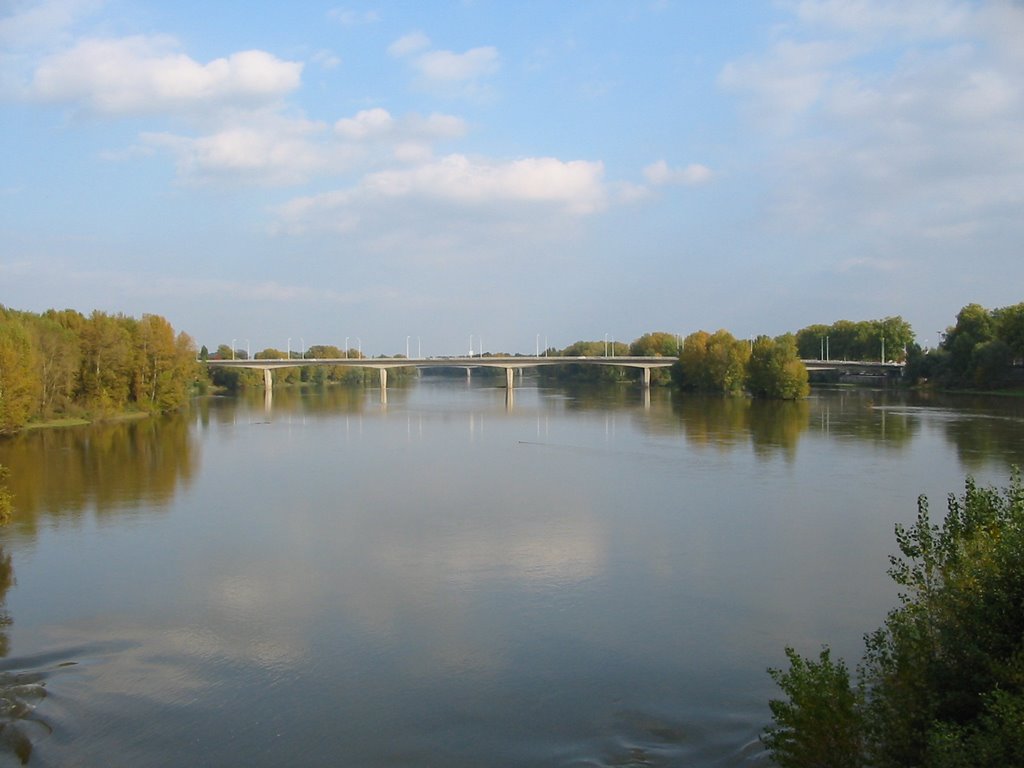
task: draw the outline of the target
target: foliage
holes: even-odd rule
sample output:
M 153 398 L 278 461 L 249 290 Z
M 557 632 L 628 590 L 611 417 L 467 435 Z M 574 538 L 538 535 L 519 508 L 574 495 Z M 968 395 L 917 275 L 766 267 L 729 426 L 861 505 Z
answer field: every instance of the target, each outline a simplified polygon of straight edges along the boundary
M 175 334 L 169 323 L 158 315 L 145 315 L 140 319 L 96 311 L 87 317 L 72 310 L 48 310 L 43 315 L 0 308 L 0 434 L 18 431 L 30 421 L 89 413 L 100 415 L 128 409 L 158 412 L 175 409 L 185 403 L 198 373 L 193 342 L 186 334 Z
M 543 380 L 554 380 L 578 383 L 596 383 L 601 382 L 610 383 L 622 381 L 627 374 L 622 368 L 613 366 L 589 366 L 569 364 L 556 367 L 542 367 L 538 369 L 538 376 Z M 561 350 L 550 350 L 550 354 L 555 356 L 596 358 L 607 357 L 621 357 L 630 355 L 630 347 L 622 342 L 608 341 L 581 341 L 574 343 Z
M 770 701 L 770 707 L 776 726 L 767 728 L 763 737 L 763 742 L 781 768 L 808 768 L 815 766 L 834 768 L 858 768 L 862 751 L 859 713 L 862 708 L 860 693 L 851 687 L 849 673 L 843 661 L 832 661 L 828 647 L 820 652 L 818 661 L 804 659 L 791 648 L 784 650 L 791 666 L 789 670 L 769 669 L 770 676 L 790 698 Z
M 29 334 L 22 319 L 16 315 L 0 307 L 0 435 L 16 431 L 24 425 L 31 416 L 38 401 L 39 376 Z
M 677 357 L 681 350 L 679 336 L 665 332 L 651 332 L 643 335 L 631 343 L 629 347 L 629 354 L 636 356 L 654 356 Z
M 808 373 L 806 367 L 798 357 L 795 337 L 789 333 L 774 339 L 762 335 L 754 341 L 748 366 L 748 389 L 756 396 L 774 399 L 797 399 L 809 395 Z
M 858 669 L 861 685 L 855 690 L 826 655 L 811 663 L 788 650 L 790 672 L 770 671 L 790 700 L 771 703 L 776 726 L 765 730 L 764 740 L 780 765 L 796 768 L 824 764 L 817 759 L 834 735 L 830 729 L 839 725 L 851 748 L 852 766 L 944 768 L 1024 765 L 1024 492 L 1019 471 L 1014 471 L 1007 489 L 980 488 L 968 477 L 962 497 L 949 496 L 947 516 L 940 527 L 931 522 L 926 498 L 919 499 L 916 523 L 895 528 L 900 555 L 891 557 L 890 575 L 901 589 L 900 605 L 889 613 L 883 626 L 866 638 L 866 653 Z M 842 702 L 841 711 L 824 705 L 829 701 Z
M 711 335 L 702 330 L 685 337 L 680 355 L 680 384 L 685 389 L 728 394 L 742 394 L 747 378 L 747 364 L 750 357 L 750 347 L 749 342 L 735 339 L 728 331 L 720 330 Z
M 898 316 L 881 319 L 855 322 L 842 319 L 829 325 L 818 324 L 805 327 L 796 333 L 796 342 L 800 357 L 804 359 L 828 358 L 834 360 L 880 360 L 884 344 L 885 361 L 905 362 L 908 347 L 915 341 L 911 325 Z
M 957 315 L 955 325 L 947 329 L 939 347 L 911 358 L 908 374 L 915 380 L 930 379 L 942 386 L 991 389 L 1011 384 L 1015 379 L 1015 369 L 1024 364 L 1024 303 L 989 311 L 979 304 L 969 304 L 963 307 Z M 1021 379 L 1018 370 L 1016 380 Z
M 1024 302 L 1011 306 L 994 310 L 992 314 L 994 320 L 996 337 L 1006 343 L 1015 359 L 1024 359 Z

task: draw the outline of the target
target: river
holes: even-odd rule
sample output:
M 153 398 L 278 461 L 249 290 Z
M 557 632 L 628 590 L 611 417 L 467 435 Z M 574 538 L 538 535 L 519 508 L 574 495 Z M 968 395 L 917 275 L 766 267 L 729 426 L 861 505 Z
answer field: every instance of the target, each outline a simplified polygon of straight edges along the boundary
M 853 664 L 896 597 L 886 573 L 895 523 L 914 519 L 918 494 L 928 494 L 936 517 L 970 472 L 983 484 L 1006 484 L 1011 465 L 1024 463 L 1024 400 L 931 396 L 867 389 L 817 390 L 803 403 L 767 403 L 686 396 L 655 388 L 543 389 L 527 380 L 509 404 L 502 389 L 462 380 L 425 379 L 389 390 L 386 405 L 373 389 L 276 390 L 273 397 L 205 397 L 187 413 L 160 419 L 31 432 L 0 442 L 0 463 L 11 468 L 17 516 L 1 534 L 0 587 L 5 618 L 0 645 L 0 762 L 50 766 L 566 766 L 767 766 L 758 738 L 775 688 L 765 668 L 783 665 L 785 645 L 813 654 L 825 643 Z

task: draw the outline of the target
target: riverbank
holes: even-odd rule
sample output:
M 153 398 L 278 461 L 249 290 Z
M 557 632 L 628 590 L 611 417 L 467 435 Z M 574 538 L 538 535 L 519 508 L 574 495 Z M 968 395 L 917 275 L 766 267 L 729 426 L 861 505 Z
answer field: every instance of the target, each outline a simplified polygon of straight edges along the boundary
M 19 432 L 25 432 L 46 429 L 56 429 L 88 425 L 106 422 L 114 422 L 136 420 L 150 417 L 152 413 L 141 411 L 132 411 L 94 418 L 80 417 L 65 417 L 26 424 Z

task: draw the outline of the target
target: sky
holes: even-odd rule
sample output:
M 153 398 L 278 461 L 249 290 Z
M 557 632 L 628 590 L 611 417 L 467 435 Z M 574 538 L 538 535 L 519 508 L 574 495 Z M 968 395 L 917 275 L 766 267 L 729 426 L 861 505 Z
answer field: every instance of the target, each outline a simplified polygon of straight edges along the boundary
M 968 302 L 994 308 L 1024 302 L 1024 4 L 1018 0 L 792 0 L 714 3 L 691 0 L 312 2 L 117 0 L 0 0 L 0 304 L 37 313 L 49 308 L 161 315 L 201 345 L 293 349 L 319 344 L 360 346 L 365 354 L 523 352 L 585 340 L 629 341 L 645 333 L 727 329 L 740 338 L 778 334 L 816 323 L 902 316 L 929 347 Z

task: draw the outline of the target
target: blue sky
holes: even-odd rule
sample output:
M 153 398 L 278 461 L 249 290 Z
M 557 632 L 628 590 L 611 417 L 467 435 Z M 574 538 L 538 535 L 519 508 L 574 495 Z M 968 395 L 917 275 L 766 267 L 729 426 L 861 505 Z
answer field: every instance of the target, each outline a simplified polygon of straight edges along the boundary
M 51 307 L 162 315 L 201 344 L 276 347 L 360 342 L 368 354 L 404 352 L 407 337 L 427 355 L 480 350 L 532 352 L 538 339 L 562 347 L 580 338 L 630 340 L 645 332 L 727 328 L 739 337 L 779 333 L 815 323 L 902 315 L 928 345 L 970 301 L 992 308 L 1024 301 L 1024 5 L 1010 0 L 806 0 L 717 3 L 662 1 L 317 3 L 17 0 L 0 3 L 0 304 L 35 312 Z

